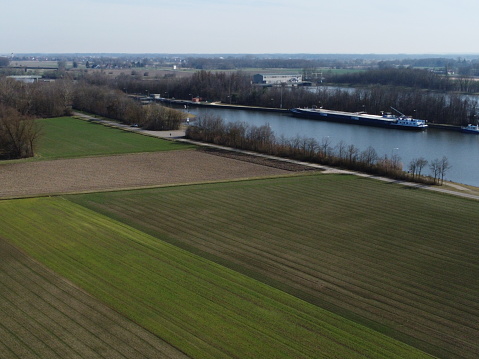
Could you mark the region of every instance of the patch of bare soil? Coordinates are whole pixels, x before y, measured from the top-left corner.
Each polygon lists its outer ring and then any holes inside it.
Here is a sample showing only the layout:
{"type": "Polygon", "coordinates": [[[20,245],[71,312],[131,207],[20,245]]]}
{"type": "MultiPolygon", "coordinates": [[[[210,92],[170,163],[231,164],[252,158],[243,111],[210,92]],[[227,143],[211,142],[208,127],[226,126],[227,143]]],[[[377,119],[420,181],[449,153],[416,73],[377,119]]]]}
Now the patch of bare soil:
{"type": "Polygon", "coordinates": [[[183,150],[185,151],[174,151],[107,156],[18,163],[4,163],[0,165],[0,198],[6,198],[67,193],[89,191],[95,191],[190,183],[262,177],[289,174],[290,170],[268,165],[263,161],[256,163],[251,159],[247,161],[238,159],[212,155],[207,152],[201,151],[183,150]]]}
{"type": "Polygon", "coordinates": [[[215,155],[238,160],[261,165],[294,172],[311,171],[317,171],[318,169],[311,167],[289,162],[278,160],[261,157],[239,152],[225,150],[214,148],[209,148],[205,147],[198,150],[215,155]]]}
{"type": "Polygon", "coordinates": [[[125,358],[188,358],[184,354],[151,333],[117,313],[37,262],[32,260],[0,237],[0,276],[1,280],[0,309],[2,316],[0,343],[2,350],[1,359],[17,358],[125,358]]]}

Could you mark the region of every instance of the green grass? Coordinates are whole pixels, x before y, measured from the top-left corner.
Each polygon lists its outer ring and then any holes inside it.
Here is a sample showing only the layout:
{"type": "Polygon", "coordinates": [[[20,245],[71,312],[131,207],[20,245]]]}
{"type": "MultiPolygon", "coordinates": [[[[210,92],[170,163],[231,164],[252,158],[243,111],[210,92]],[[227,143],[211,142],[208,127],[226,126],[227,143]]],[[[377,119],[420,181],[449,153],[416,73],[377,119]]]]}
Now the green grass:
{"type": "Polygon", "coordinates": [[[2,317],[0,328],[1,359],[45,359],[85,358],[92,359],[117,358],[142,358],[183,359],[187,357],[148,331],[129,320],[91,296],[13,246],[0,237],[0,302],[2,317]]]}
{"type": "MultiPolygon", "coordinates": [[[[314,357],[335,358],[416,358],[428,357],[424,353],[252,279],[164,242],[143,232],[61,198],[38,198],[34,199],[0,201],[0,236],[10,241],[35,258],[165,340],[195,358],[310,358],[314,357]]],[[[190,187],[197,195],[205,189],[205,195],[212,196],[215,208],[215,192],[219,187],[190,187]]],[[[205,214],[197,213],[199,221],[211,222],[205,214]]],[[[259,185],[251,182],[253,188],[259,185]]],[[[167,190],[164,195],[170,197],[167,190]]]]}
{"type": "Polygon", "coordinates": [[[35,152],[37,158],[45,159],[66,158],[91,156],[100,155],[108,155],[129,153],[163,151],[191,148],[191,146],[125,131],[118,129],[105,126],[97,123],[85,121],[69,117],[60,117],[62,118],[41,119],[37,121],[41,127],[41,135],[38,146],[35,152]]]}
{"type": "Polygon", "coordinates": [[[479,351],[479,306],[477,299],[479,292],[479,233],[477,229],[478,202],[352,176],[320,175],[228,183],[189,186],[126,192],[101,193],[68,197],[72,200],[176,245],[222,264],[303,299],[382,332],[440,357],[457,358],[476,358],[479,351]]]}

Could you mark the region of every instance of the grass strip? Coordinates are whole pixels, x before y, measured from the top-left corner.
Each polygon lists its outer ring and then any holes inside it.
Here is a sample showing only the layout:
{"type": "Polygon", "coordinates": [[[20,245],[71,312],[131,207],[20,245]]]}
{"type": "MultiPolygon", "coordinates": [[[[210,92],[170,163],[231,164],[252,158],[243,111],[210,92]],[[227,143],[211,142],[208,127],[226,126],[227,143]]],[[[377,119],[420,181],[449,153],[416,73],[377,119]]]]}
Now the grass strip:
{"type": "Polygon", "coordinates": [[[70,117],[59,117],[61,118],[39,119],[37,121],[41,129],[41,134],[36,154],[36,159],[50,159],[79,157],[131,153],[164,151],[193,148],[194,146],[147,136],[110,127],[104,126],[94,122],[90,122],[70,117]]]}

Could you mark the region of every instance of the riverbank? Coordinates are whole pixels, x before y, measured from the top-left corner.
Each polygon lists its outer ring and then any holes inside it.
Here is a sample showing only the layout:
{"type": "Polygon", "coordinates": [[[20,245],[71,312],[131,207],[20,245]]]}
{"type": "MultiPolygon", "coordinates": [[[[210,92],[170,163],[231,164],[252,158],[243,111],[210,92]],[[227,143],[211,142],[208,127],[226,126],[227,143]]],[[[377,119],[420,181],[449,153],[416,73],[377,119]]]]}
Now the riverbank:
{"type": "Polygon", "coordinates": [[[220,102],[199,102],[187,100],[182,100],[163,98],[155,98],[155,101],[163,103],[181,106],[211,107],[221,108],[226,109],[232,109],[253,111],[285,113],[289,113],[289,109],[275,108],[263,107],[247,106],[239,105],[227,104],[220,102]]]}
{"type": "Polygon", "coordinates": [[[90,120],[109,126],[117,127],[127,131],[135,132],[146,135],[171,140],[194,144],[195,145],[225,151],[229,151],[243,154],[248,156],[265,158],[266,159],[285,162],[301,166],[305,166],[319,170],[325,173],[331,173],[348,174],[371,178],[386,182],[397,183],[414,188],[418,188],[435,191],[472,199],[479,200],[479,187],[471,186],[444,180],[443,186],[431,185],[426,185],[418,183],[397,180],[380,176],[372,175],[355,171],[347,170],[306,162],[248,151],[207,143],[189,140],[185,138],[185,132],[188,125],[184,123],[180,130],[170,131],[151,131],[122,124],[115,121],[92,117],[78,112],[74,114],[79,118],[90,120]]]}
{"type": "MultiPolygon", "coordinates": [[[[272,112],[288,114],[290,113],[290,109],[249,106],[228,104],[220,102],[199,102],[187,100],[182,100],[163,98],[155,98],[155,101],[172,105],[183,106],[210,107],[226,109],[241,110],[251,111],[268,112],[272,112]]],[[[459,132],[463,129],[459,126],[444,124],[440,124],[427,122],[428,127],[436,129],[459,132]]]]}

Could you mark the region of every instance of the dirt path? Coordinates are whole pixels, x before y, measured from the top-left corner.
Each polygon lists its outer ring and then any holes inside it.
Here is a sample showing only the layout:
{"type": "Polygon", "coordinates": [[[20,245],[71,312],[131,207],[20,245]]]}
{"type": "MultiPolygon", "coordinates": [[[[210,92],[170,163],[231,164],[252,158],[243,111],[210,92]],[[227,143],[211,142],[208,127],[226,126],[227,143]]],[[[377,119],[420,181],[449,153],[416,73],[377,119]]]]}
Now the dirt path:
{"type": "MultiPolygon", "coordinates": [[[[315,164],[298,161],[282,158],[252,152],[229,148],[221,146],[193,141],[184,138],[185,134],[185,130],[171,131],[148,131],[118,123],[118,122],[94,118],[78,112],[74,114],[80,118],[91,120],[96,120],[106,125],[120,128],[131,131],[138,132],[161,138],[168,138],[183,142],[192,143],[207,148],[243,154],[253,157],[262,158],[305,166],[316,170],[320,170],[324,173],[331,173],[352,174],[364,177],[368,177],[387,182],[397,182],[409,187],[420,188],[437,192],[445,193],[475,200],[479,200],[479,191],[476,187],[472,190],[460,185],[451,183],[447,186],[440,187],[438,186],[429,186],[412,182],[394,180],[389,178],[371,175],[347,170],[343,170],[331,167],[315,164]]],[[[0,191],[0,197],[2,195],[0,191]]]]}

